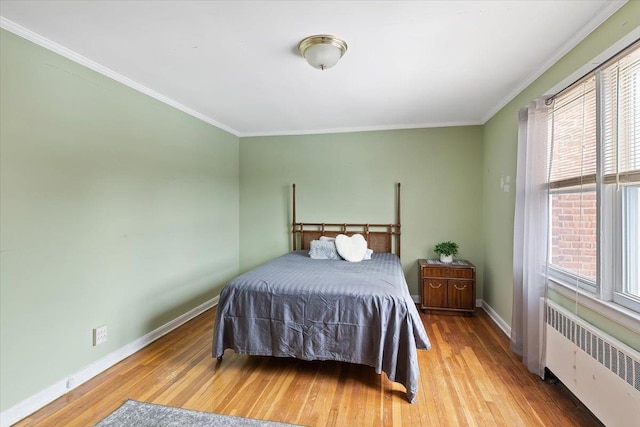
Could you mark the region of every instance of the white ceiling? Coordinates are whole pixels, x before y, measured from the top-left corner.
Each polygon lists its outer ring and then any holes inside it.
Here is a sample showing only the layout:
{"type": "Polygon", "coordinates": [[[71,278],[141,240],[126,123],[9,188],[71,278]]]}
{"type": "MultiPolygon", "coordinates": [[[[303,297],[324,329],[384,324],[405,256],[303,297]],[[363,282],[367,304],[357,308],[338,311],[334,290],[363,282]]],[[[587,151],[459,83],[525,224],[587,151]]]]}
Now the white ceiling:
{"type": "Polygon", "coordinates": [[[483,123],[625,2],[592,0],[466,1],[73,1],[22,1],[0,0],[1,26],[240,136],[406,128],[483,123]],[[314,34],[335,34],[348,42],[348,52],[333,69],[322,71],[311,68],[296,51],[299,40],[314,34]]]}

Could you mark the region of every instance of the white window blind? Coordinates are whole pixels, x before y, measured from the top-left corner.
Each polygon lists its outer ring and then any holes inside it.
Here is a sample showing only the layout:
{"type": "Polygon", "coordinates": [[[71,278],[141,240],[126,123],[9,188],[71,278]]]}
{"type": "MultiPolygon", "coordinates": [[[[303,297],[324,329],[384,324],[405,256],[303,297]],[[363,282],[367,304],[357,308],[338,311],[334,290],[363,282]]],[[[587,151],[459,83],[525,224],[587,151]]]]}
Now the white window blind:
{"type": "Polygon", "coordinates": [[[597,156],[596,143],[596,92],[595,75],[565,91],[554,99],[552,122],[552,143],[550,147],[549,186],[553,189],[592,184],[596,183],[596,160],[597,156]]]}
{"type": "Polygon", "coordinates": [[[603,169],[605,183],[618,183],[623,184],[640,183],[640,45],[633,51],[604,68],[601,73],[603,121],[602,123],[603,169]]]}

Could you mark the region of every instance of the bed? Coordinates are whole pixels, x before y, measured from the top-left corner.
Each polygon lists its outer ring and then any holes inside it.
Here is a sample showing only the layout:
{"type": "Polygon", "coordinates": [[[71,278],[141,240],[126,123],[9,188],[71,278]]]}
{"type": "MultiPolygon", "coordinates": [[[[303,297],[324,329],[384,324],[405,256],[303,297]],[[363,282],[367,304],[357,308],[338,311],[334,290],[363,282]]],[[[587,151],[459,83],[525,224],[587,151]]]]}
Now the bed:
{"type": "Polygon", "coordinates": [[[398,220],[396,224],[304,224],[295,221],[295,187],[294,183],[293,250],[235,278],[226,285],[220,295],[213,332],[213,356],[221,360],[225,349],[231,349],[240,354],[296,358],[304,360],[331,360],[372,366],[378,374],[385,372],[388,378],[405,386],[408,402],[414,402],[418,387],[419,368],[417,349],[430,349],[430,343],[416,307],[409,292],[398,255],[391,252],[394,242],[398,254],[400,246],[399,195],[400,187],[398,183],[398,220]],[[340,234],[351,235],[362,234],[373,252],[371,259],[351,263],[341,259],[313,259],[308,256],[311,242],[323,236],[332,237],[340,234]]]}

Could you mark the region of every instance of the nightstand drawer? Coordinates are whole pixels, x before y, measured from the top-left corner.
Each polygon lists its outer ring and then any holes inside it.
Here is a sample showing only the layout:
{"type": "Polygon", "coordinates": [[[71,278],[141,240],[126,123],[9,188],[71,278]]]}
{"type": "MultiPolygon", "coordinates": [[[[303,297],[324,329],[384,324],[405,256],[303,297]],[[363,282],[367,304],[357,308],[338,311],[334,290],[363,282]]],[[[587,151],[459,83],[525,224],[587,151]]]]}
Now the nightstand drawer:
{"type": "Polygon", "coordinates": [[[453,269],[450,269],[450,275],[447,277],[453,278],[457,278],[472,279],[474,276],[474,270],[467,268],[457,268],[453,269]]]}
{"type": "Polygon", "coordinates": [[[447,299],[449,308],[458,309],[465,309],[469,310],[474,308],[474,298],[473,281],[449,280],[447,284],[447,299]]]}
{"type": "Polygon", "coordinates": [[[447,307],[447,280],[435,279],[422,279],[422,294],[429,302],[431,306],[444,308],[447,307]]]}
{"type": "Polygon", "coordinates": [[[425,277],[448,277],[449,269],[437,267],[427,266],[429,267],[423,267],[422,270],[422,276],[425,277]]]}
{"type": "Polygon", "coordinates": [[[426,267],[422,267],[422,277],[434,277],[455,278],[459,278],[472,279],[474,272],[471,268],[461,268],[439,267],[428,266],[426,267]]]}

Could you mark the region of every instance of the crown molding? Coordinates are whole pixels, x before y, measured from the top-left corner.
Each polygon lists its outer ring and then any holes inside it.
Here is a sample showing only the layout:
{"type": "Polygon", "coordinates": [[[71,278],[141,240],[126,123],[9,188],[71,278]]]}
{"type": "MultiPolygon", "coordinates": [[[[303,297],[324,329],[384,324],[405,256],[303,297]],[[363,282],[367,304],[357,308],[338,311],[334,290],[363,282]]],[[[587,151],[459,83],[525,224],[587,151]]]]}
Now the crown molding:
{"type": "Polygon", "coordinates": [[[202,121],[234,135],[239,137],[239,132],[199,112],[176,101],[141,84],[61,45],[38,34],[12,21],[0,16],[0,27],[8,31],[75,62],[157,100],[202,121]]]}
{"type": "Polygon", "coordinates": [[[263,132],[243,132],[239,133],[239,137],[283,136],[307,135],[345,133],[394,130],[405,130],[431,128],[471,126],[483,125],[482,121],[471,121],[469,122],[443,122],[415,124],[388,125],[376,126],[349,127],[341,128],[333,128],[309,130],[302,130],[263,132]]]}
{"type": "Polygon", "coordinates": [[[591,33],[629,1],[627,0],[616,0],[611,2],[605,7],[583,27],[546,62],[534,72],[504,98],[483,117],[482,124],[484,124],[542,75],[558,61],[575,47],[591,33]]]}
{"type": "Polygon", "coordinates": [[[640,26],[639,26],[632,30],[619,40],[597,55],[592,59],[561,81],[545,92],[546,95],[556,94],[569,86],[587,74],[592,72],[610,59],[635,42],[640,38],[640,26]]]}

